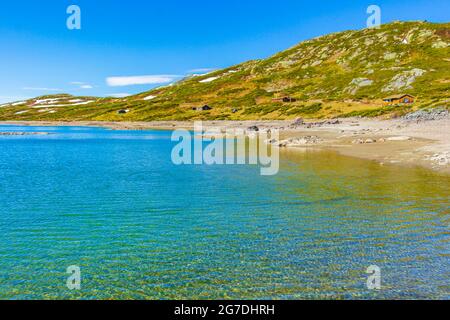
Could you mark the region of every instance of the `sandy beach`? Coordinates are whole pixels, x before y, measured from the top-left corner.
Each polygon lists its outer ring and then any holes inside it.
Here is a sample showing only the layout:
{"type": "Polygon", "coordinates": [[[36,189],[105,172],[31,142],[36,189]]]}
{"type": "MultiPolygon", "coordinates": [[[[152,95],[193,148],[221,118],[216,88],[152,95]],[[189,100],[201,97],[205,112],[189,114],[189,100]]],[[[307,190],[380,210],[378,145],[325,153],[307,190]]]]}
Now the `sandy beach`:
{"type": "MultiPolygon", "coordinates": [[[[431,121],[414,121],[403,119],[386,120],[370,119],[358,119],[354,118],[312,122],[294,121],[207,121],[203,122],[203,128],[218,128],[222,130],[240,128],[248,131],[255,130],[264,131],[278,129],[280,133],[280,141],[274,142],[284,148],[294,149],[315,148],[333,150],[347,156],[357,157],[379,162],[382,165],[394,165],[423,166],[443,173],[450,174],[450,118],[431,121]]],[[[146,130],[150,129],[171,130],[180,128],[193,129],[193,122],[97,122],[93,121],[81,122],[0,122],[0,124],[7,125],[52,126],[90,126],[105,127],[117,130],[146,130]]]]}

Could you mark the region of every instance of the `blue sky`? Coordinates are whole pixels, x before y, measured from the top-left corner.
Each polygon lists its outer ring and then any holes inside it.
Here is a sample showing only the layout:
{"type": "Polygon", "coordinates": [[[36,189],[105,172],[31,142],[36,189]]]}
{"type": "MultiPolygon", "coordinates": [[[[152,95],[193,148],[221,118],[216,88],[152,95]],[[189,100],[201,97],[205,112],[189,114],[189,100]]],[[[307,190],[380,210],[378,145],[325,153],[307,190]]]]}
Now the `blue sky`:
{"type": "Polygon", "coordinates": [[[213,68],[222,68],[251,59],[264,58],[306,39],[320,35],[350,29],[365,28],[367,16],[366,10],[369,5],[376,4],[382,8],[382,23],[394,20],[428,20],[434,22],[449,22],[450,1],[434,0],[376,0],[368,1],[350,0],[330,1],[274,0],[129,0],[125,1],[111,0],[40,0],[15,1],[3,0],[0,5],[0,71],[0,102],[15,101],[40,95],[65,92],[77,95],[96,95],[100,96],[130,94],[144,91],[190,73],[213,68]],[[69,16],[66,12],[68,6],[74,4],[81,8],[81,30],[67,30],[66,21],[69,16]]]}

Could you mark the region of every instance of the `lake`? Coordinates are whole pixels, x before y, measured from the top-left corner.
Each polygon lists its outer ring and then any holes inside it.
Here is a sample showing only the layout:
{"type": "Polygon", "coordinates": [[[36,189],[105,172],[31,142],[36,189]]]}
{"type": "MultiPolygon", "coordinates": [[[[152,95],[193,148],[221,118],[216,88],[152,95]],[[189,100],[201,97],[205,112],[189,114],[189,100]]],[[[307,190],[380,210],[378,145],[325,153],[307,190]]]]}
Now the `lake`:
{"type": "Polygon", "coordinates": [[[280,172],[274,176],[260,176],[260,167],[251,165],[199,166],[175,166],[170,159],[174,144],[169,131],[115,131],[99,128],[75,127],[34,127],[0,126],[0,132],[48,132],[48,135],[0,136],[0,299],[384,299],[391,298],[414,299],[450,299],[450,270],[449,221],[450,178],[424,169],[388,166],[323,151],[281,151],[280,172]],[[81,268],[81,289],[72,291],[66,287],[67,268],[74,265],[81,268]],[[381,290],[368,290],[366,269],[377,265],[381,271],[381,290]]]}

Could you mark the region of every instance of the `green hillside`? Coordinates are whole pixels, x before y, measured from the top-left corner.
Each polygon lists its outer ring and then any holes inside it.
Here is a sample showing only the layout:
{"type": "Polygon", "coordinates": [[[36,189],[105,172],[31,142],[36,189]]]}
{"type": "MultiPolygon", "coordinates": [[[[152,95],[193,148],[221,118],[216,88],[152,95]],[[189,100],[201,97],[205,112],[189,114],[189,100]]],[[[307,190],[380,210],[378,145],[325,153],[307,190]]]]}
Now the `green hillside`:
{"type": "Polygon", "coordinates": [[[448,107],[450,99],[450,23],[436,24],[425,22],[397,22],[384,25],[380,28],[336,33],[306,41],[266,59],[250,61],[205,75],[189,77],[170,86],[159,88],[126,98],[73,97],[68,95],[48,96],[1,106],[0,111],[0,120],[76,120],[131,121],[212,119],[221,120],[259,119],[326,118],[341,116],[365,116],[398,115],[420,108],[448,107]],[[383,106],[382,98],[403,93],[412,94],[418,100],[412,105],[383,106]],[[192,110],[207,104],[212,110],[192,110]],[[282,101],[282,97],[289,97],[290,101],[282,101]]]}

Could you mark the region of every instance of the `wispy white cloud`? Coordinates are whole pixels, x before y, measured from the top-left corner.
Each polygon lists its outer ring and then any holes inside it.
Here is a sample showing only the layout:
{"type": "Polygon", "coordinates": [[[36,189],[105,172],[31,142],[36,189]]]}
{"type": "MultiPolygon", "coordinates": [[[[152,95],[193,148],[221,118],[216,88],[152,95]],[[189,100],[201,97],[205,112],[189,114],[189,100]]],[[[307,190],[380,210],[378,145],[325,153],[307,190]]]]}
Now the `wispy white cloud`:
{"type": "Polygon", "coordinates": [[[193,69],[188,71],[188,73],[200,73],[202,74],[211,72],[217,70],[217,68],[196,68],[198,69],[193,69]]]}
{"type": "Polygon", "coordinates": [[[21,89],[25,90],[40,91],[63,91],[63,89],[57,88],[38,87],[25,87],[21,89]]]}
{"type": "Polygon", "coordinates": [[[115,94],[110,94],[107,96],[118,98],[122,98],[127,97],[131,95],[130,93],[113,93],[115,94]]]}
{"type": "Polygon", "coordinates": [[[176,80],[182,76],[176,75],[145,75],[143,76],[130,76],[108,77],[106,80],[107,84],[112,87],[127,86],[136,85],[159,84],[165,84],[170,83],[176,80]]]}
{"type": "Polygon", "coordinates": [[[72,85],[78,86],[81,89],[91,89],[95,88],[91,85],[84,82],[80,82],[77,81],[69,83],[72,85]]]}

